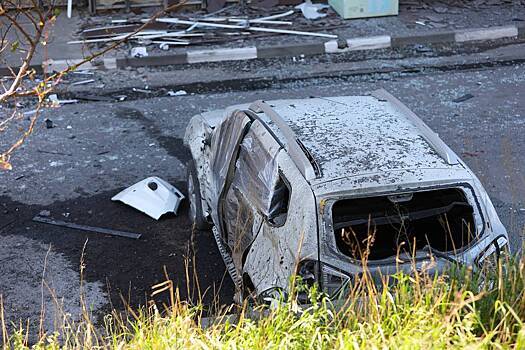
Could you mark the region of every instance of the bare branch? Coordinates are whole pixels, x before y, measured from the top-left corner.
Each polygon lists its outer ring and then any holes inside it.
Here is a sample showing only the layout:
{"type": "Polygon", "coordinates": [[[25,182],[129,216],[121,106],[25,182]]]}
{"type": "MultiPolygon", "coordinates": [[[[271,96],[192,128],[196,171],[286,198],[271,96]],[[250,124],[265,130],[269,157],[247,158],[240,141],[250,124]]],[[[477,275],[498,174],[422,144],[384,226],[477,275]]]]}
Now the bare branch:
{"type": "MultiPolygon", "coordinates": [[[[37,107],[30,121],[29,125],[20,138],[4,152],[0,154],[0,169],[8,170],[13,169],[10,160],[13,152],[22,146],[24,142],[33,132],[38,118],[44,105],[44,101],[46,97],[61,81],[63,76],[75,70],[82,65],[102,56],[125,42],[130,38],[144,29],[167,11],[176,9],[185,4],[185,1],[178,3],[158,12],[147,21],[140,26],[133,32],[100,51],[86,57],[79,62],[59,72],[54,73],[49,76],[45,77],[43,81],[28,88],[24,88],[24,78],[28,77],[32,78],[34,71],[29,69],[32,60],[39,44],[42,39],[47,40],[47,35],[49,31],[48,24],[53,22],[55,18],[53,15],[53,6],[51,6],[44,12],[38,5],[36,0],[31,0],[36,9],[34,10],[39,21],[34,17],[30,11],[22,9],[18,7],[19,14],[13,16],[9,15],[5,9],[4,5],[0,4],[0,14],[9,20],[10,24],[3,36],[2,44],[7,37],[7,33],[10,29],[14,29],[19,33],[26,38],[29,43],[29,48],[17,72],[10,70],[14,78],[7,89],[2,82],[5,90],[0,96],[0,103],[5,103],[8,101],[15,101],[19,97],[28,97],[35,96],[38,100],[37,107]],[[19,18],[20,13],[31,21],[35,29],[34,37],[20,25],[19,18]]],[[[11,122],[19,115],[15,109],[9,117],[0,123],[0,131],[5,130],[9,122],[11,122]]],[[[7,45],[2,45],[0,52],[6,49],[7,45]]],[[[12,3],[12,0],[6,0],[2,3],[12,3]]]]}

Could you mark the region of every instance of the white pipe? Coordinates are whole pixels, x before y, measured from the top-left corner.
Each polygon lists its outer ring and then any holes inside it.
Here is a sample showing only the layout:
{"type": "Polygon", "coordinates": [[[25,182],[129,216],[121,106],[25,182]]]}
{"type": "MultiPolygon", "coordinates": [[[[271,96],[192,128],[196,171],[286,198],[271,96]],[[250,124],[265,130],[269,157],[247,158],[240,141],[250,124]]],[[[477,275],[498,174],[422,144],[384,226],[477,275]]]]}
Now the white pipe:
{"type": "Polygon", "coordinates": [[[337,38],[338,36],[336,35],[320,33],[296,31],[292,30],[278,29],[258,27],[250,27],[235,25],[231,25],[215,23],[211,23],[192,21],[183,20],[174,18],[160,18],[156,21],[167,23],[178,24],[183,24],[200,26],[207,27],[223,28],[234,29],[242,29],[251,31],[264,32],[287,34],[310,36],[322,37],[329,38],[337,38]]]}

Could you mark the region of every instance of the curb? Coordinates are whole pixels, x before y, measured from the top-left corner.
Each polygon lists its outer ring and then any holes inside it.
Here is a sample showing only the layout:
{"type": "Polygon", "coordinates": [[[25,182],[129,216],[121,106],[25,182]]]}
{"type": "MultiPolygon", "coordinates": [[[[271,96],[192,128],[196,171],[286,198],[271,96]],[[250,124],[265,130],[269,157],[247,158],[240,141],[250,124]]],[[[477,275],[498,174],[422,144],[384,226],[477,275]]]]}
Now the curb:
{"type": "MultiPolygon", "coordinates": [[[[306,44],[296,44],[283,46],[257,47],[224,48],[205,50],[190,50],[185,53],[172,55],[152,56],[137,58],[132,57],[116,58],[104,58],[99,66],[88,62],[82,69],[119,69],[127,67],[142,67],[215,62],[260,59],[279,57],[311,56],[316,55],[391,48],[398,48],[410,45],[437,43],[458,43],[486,41],[508,38],[525,39],[525,24],[482,28],[477,28],[448,31],[440,31],[427,34],[420,34],[405,36],[392,36],[386,35],[333,40],[318,43],[306,44]]],[[[50,70],[60,70],[76,60],[49,60],[42,64],[50,70]]]]}

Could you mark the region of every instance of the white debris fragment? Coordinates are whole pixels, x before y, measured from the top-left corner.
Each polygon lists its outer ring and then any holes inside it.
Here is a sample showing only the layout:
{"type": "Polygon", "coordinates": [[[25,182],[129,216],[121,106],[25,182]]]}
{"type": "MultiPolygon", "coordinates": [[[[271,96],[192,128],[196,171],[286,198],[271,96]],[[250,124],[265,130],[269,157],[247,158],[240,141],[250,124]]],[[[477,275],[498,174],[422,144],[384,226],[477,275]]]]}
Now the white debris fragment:
{"type": "Polygon", "coordinates": [[[184,90],[179,90],[175,92],[174,92],[171,90],[166,93],[170,96],[180,96],[187,95],[187,92],[184,90]]]}
{"type": "Polygon", "coordinates": [[[32,109],[34,110],[27,111],[22,114],[25,115],[26,115],[26,116],[34,114],[37,112],[37,109],[32,109]]]}
{"type": "Polygon", "coordinates": [[[95,82],[95,80],[93,79],[87,79],[89,80],[78,81],[71,84],[72,86],[81,85],[87,84],[95,82]]]}
{"type": "Polygon", "coordinates": [[[94,73],[92,72],[87,71],[83,70],[79,70],[71,72],[74,74],[87,75],[94,75],[94,73]]]}
{"type": "Polygon", "coordinates": [[[54,104],[59,104],[57,105],[63,104],[67,104],[76,103],[79,101],[75,99],[67,100],[59,100],[57,94],[52,94],[48,96],[48,100],[54,104]]]}
{"type": "Polygon", "coordinates": [[[136,88],[132,88],[132,91],[137,92],[146,93],[150,94],[148,93],[152,93],[152,91],[145,89],[136,88]]]}
{"type": "Polygon", "coordinates": [[[303,3],[296,6],[295,7],[296,9],[300,9],[304,17],[308,19],[312,20],[325,17],[328,14],[324,13],[320,13],[319,11],[330,7],[329,5],[325,4],[320,4],[318,3],[314,4],[309,0],[308,0],[303,3]]]}
{"type": "Polygon", "coordinates": [[[127,188],[113,197],[111,201],[120,201],[136,209],[157,220],[165,213],[172,212],[176,214],[181,201],[185,198],[183,194],[173,186],[167,182],[157,177],[149,177],[127,188]]]}
{"type": "Polygon", "coordinates": [[[130,55],[133,57],[139,58],[140,57],[147,57],[148,55],[147,48],[143,46],[139,46],[141,47],[133,47],[131,50],[130,55]]]}

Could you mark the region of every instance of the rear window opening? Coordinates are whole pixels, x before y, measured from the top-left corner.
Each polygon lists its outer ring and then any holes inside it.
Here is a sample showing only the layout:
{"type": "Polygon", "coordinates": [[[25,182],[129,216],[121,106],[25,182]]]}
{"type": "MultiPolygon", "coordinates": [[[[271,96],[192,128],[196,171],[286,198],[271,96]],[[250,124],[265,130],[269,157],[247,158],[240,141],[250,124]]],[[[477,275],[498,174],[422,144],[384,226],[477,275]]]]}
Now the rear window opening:
{"type": "Polygon", "coordinates": [[[385,196],[340,200],[334,203],[332,210],[332,220],[338,249],[344,254],[354,259],[377,260],[395,256],[399,253],[412,253],[427,246],[442,252],[448,252],[458,250],[470,243],[476,237],[473,209],[462,190],[455,188],[385,196]]]}

